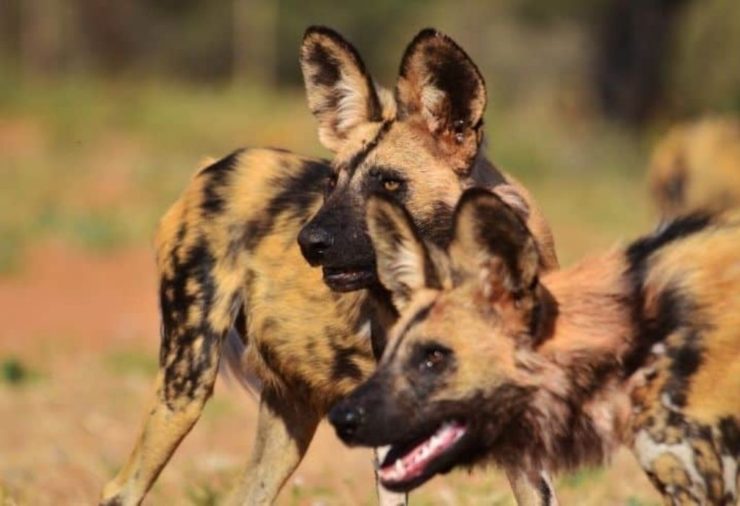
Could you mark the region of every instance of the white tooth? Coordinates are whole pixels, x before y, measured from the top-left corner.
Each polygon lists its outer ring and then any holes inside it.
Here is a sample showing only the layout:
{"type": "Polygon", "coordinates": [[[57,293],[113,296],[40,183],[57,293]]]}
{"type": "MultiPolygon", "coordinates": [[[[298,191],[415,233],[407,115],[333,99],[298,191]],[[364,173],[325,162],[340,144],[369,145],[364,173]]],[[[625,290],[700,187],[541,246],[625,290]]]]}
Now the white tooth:
{"type": "Polygon", "coordinates": [[[396,460],[394,468],[397,473],[403,473],[405,470],[404,463],[403,465],[402,459],[397,459],[399,460],[396,460]]]}

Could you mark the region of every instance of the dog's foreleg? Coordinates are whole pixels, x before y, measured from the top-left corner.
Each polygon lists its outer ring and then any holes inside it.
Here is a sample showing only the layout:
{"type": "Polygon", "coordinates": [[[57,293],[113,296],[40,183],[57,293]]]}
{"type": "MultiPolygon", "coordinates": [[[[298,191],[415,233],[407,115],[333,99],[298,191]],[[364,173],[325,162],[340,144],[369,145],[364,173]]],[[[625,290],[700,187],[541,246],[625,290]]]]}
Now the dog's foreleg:
{"type": "Polygon", "coordinates": [[[509,481],[517,503],[520,506],[557,506],[558,504],[551,478],[547,472],[543,471],[534,471],[528,472],[507,470],[506,474],[509,481]]]}
{"type": "Polygon", "coordinates": [[[285,483],[302,460],[314,435],[322,414],[305,399],[287,392],[278,393],[267,387],[263,391],[261,397],[256,440],[248,465],[239,482],[232,492],[227,504],[232,505],[260,505],[272,503],[285,483]]]}
{"type": "Polygon", "coordinates": [[[408,494],[389,491],[381,485],[378,475],[377,470],[390,449],[390,446],[374,448],[376,490],[378,498],[378,502],[379,506],[405,506],[408,501],[408,494]]]}

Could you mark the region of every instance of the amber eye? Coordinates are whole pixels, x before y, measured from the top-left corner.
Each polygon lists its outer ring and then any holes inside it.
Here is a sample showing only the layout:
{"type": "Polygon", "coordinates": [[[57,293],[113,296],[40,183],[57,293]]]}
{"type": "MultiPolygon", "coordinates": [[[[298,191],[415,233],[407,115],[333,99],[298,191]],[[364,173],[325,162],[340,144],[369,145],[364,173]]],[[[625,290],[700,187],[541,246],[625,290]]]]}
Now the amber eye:
{"type": "Polygon", "coordinates": [[[388,179],[383,181],[383,186],[386,191],[393,192],[397,191],[400,187],[401,186],[401,182],[397,180],[388,179]]]}

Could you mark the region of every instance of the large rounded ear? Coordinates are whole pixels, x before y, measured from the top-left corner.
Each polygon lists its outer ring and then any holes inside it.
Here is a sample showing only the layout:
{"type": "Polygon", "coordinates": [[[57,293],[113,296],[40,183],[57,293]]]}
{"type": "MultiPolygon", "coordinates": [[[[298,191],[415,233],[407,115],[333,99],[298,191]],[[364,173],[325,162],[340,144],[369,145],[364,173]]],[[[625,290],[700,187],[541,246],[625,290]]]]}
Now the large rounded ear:
{"type": "Polygon", "coordinates": [[[462,196],[455,213],[453,240],[450,246],[450,255],[453,265],[453,276],[459,279],[473,277],[482,281],[485,295],[495,300],[505,294],[518,299],[535,288],[540,268],[540,257],[535,240],[517,211],[507,204],[498,196],[486,190],[477,188],[468,190],[462,196]]]}
{"type": "Polygon", "coordinates": [[[426,288],[440,288],[440,283],[428,250],[414,225],[408,212],[391,198],[381,195],[370,196],[366,209],[368,229],[375,250],[378,275],[381,282],[392,294],[393,302],[399,312],[404,309],[416,291],[426,288]]]}
{"type": "Polygon", "coordinates": [[[310,110],[319,122],[319,139],[326,148],[336,151],[352,129],[365,122],[382,121],[382,107],[377,93],[361,59],[355,48],[333,30],[323,27],[310,27],[305,33],[300,53],[300,61],[310,110]]]}
{"type": "Polygon", "coordinates": [[[482,136],[482,123],[487,99],[484,81],[477,67],[466,53],[449,37],[433,29],[425,29],[418,34],[409,45],[403,57],[396,89],[399,119],[419,115],[451,159],[457,171],[466,171],[477,153],[482,136]]]}

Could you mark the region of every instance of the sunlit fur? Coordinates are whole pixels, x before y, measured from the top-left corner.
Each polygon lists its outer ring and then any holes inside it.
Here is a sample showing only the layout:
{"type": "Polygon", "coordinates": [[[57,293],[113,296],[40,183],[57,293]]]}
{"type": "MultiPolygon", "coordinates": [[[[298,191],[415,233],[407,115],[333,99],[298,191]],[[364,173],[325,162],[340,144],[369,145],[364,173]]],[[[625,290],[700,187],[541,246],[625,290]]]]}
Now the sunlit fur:
{"type": "Polygon", "coordinates": [[[661,140],[654,150],[650,164],[648,177],[652,197],[661,215],[666,218],[693,211],[707,209],[716,211],[740,205],[740,120],[729,117],[711,117],[673,127],[661,140]]]}
{"type": "MultiPolygon", "coordinates": [[[[257,437],[247,469],[231,497],[233,503],[270,504],[305,454],[318,423],[330,406],[367,378],[375,364],[371,340],[381,342],[396,314],[388,295],[376,284],[375,289],[335,294],[322,282],[322,272],[307,265],[296,242],[300,229],[319,214],[331,217],[352,255],[372,258],[373,252],[364,225],[364,204],[368,197],[367,182],[376,167],[391,167],[405,180],[404,195],[387,194],[407,204],[424,237],[441,242],[448,240],[452,210],[465,187],[488,186],[514,204],[536,233],[547,269],[558,265],[549,228],[527,192],[507,175],[502,174],[483,156],[481,123],[454,126],[464,138],[459,149],[438,144],[452,135],[445,128],[433,133],[405,102],[403,118],[393,95],[373,84],[355,50],[337,34],[323,27],[308,30],[301,53],[309,104],[318,121],[321,141],[336,153],[332,163],[277,150],[242,149],[201,169],[162,219],[156,238],[163,330],[155,398],[138,441],[127,464],[103,491],[104,504],[138,504],[178,445],[198,419],[211,393],[220,364],[226,362],[239,379],[256,378],[261,390],[257,437]],[[327,182],[338,177],[335,190],[327,195],[327,182]],[[326,208],[341,199],[338,209],[326,208]],[[456,165],[466,159],[470,167],[456,165]]],[[[448,37],[427,29],[414,40],[412,55],[430,43],[445,50],[446,64],[472,72],[472,62],[448,37]]],[[[514,476],[514,486],[526,493],[526,482],[514,476]]],[[[480,90],[470,96],[479,108],[480,90]]],[[[446,100],[457,99],[454,86],[446,100]]]]}
{"type": "MultiPolygon", "coordinates": [[[[455,463],[467,465],[493,461],[509,470],[540,468],[555,472],[606,462],[620,444],[629,446],[667,504],[737,504],[740,467],[740,211],[714,215],[696,214],[677,219],[629,245],[582,261],[573,267],[536,276],[527,273],[536,265],[522,221],[497,197],[480,192],[462,199],[455,223],[456,234],[447,257],[436,258],[449,264],[439,271],[443,287],[422,286],[405,296],[410,300],[393,329],[379,368],[367,382],[342,402],[342,409],[373,408],[348,441],[357,444],[394,444],[415,439],[447,419],[465,420],[471,437],[455,463]],[[411,357],[430,342],[451,350],[447,367],[434,376],[421,377],[411,357]]],[[[408,233],[388,221],[386,227],[370,227],[375,245],[408,233]]],[[[393,203],[381,202],[369,207],[371,223],[382,213],[404,215],[393,203]]],[[[409,255],[411,241],[393,240],[399,250],[378,249],[392,256],[409,255]]],[[[423,254],[408,262],[424,270],[423,254]]],[[[407,267],[408,277],[419,276],[407,267]]]]}

